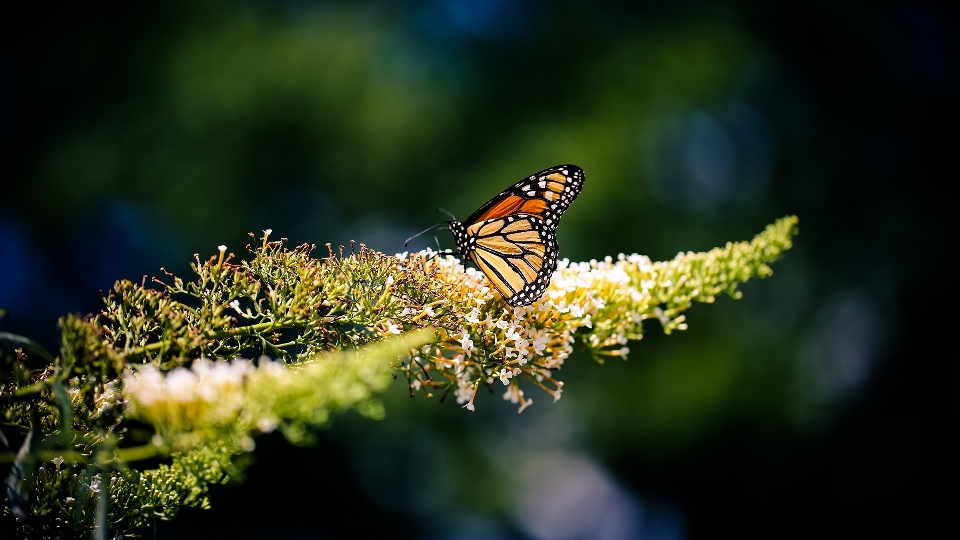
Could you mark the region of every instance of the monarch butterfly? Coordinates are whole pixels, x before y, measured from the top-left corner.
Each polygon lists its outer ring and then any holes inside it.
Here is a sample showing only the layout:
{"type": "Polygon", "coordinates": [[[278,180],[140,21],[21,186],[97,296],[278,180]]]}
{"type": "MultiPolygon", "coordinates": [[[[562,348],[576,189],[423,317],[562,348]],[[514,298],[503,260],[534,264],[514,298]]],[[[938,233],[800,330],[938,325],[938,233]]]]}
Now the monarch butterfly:
{"type": "Polygon", "coordinates": [[[508,304],[513,307],[528,305],[540,298],[546,289],[557,264],[558,247],[555,230],[563,213],[580,193],[584,180],[584,171],[576,165],[557,165],[543,170],[519,181],[496,196],[482,206],[463,222],[454,219],[447,224],[457,244],[456,252],[472,261],[484,274],[508,304]]]}

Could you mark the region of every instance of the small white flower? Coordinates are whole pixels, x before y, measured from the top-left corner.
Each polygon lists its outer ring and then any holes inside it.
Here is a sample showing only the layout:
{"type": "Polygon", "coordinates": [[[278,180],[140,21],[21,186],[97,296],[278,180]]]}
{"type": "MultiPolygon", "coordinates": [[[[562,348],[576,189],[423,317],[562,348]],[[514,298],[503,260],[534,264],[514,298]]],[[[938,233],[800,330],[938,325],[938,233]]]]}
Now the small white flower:
{"type": "Polygon", "coordinates": [[[269,417],[262,417],[257,422],[257,427],[260,432],[265,433],[270,433],[276,429],[277,423],[276,419],[269,417]]]}
{"type": "Polygon", "coordinates": [[[518,410],[518,414],[523,412],[524,409],[530,406],[533,402],[532,398],[524,400],[518,410]]]}
{"type": "Polygon", "coordinates": [[[497,374],[500,380],[504,385],[510,385],[510,380],[514,375],[512,371],[504,367],[497,374]]]}
{"type": "Polygon", "coordinates": [[[470,401],[473,395],[473,386],[472,382],[461,379],[458,382],[458,388],[455,394],[458,404],[462,404],[470,401]]]}
{"type": "Polygon", "coordinates": [[[236,299],[229,303],[229,307],[233,308],[239,315],[244,316],[244,314],[240,309],[240,307],[239,300],[236,299]]]}
{"type": "Polygon", "coordinates": [[[226,251],[227,250],[227,246],[225,245],[219,245],[218,248],[218,250],[222,253],[226,251]]]}
{"type": "Polygon", "coordinates": [[[387,332],[393,334],[400,334],[401,332],[401,328],[392,321],[388,319],[387,324],[387,332]]]}
{"type": "Polygon", "coordinates": [[[461,346],[465,353],[467,357],[470,357],[474,347],[474,343],[467,331],[463,331],[459,341],[461,346]]]}
{"type": "Polygon", "coordinates": [[[252,452],[256,446],[254,440],[248,436],[244,436],[240,441],[240,448],[246,452],[252,452]]]}
{"type": "Polygon", "coordinates": [[[459,375],[463,372],[464,366],[463,364],[464,356],[465,355],[459,354],[453,358],[449,360],[456,368],[456,374],[459,375]]]}
{"type": "Polygon", "coordinates": [[[267,236],[271,235],[273,231],[272,230],[272,229],[267,228],[269,229],[263,230],[263,231],[266,236],[267,236]]]}
{"type": "Polygon", "coordinates": [[[533,341],[534,353],[537,355],[542,355],[546,347],[548,340],[548,336],[546,330],[540,329],[535,333],[533,341]]]}

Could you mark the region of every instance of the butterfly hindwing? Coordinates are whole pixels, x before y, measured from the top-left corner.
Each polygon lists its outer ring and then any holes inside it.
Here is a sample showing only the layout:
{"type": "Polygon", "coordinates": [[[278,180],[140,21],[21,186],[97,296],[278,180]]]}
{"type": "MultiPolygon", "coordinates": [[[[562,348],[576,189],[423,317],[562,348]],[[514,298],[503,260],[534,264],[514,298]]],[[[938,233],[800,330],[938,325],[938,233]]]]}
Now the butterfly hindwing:
{"type": "Polygon", "coordinates": [[[580,193],[584,178],[583,169],[574,165],[560,165],[546,169],[519,181],[486,203],[464,222],[467,226],[483,221],[514,215],[529,215],[541,218],[546,226],[552,229],[556,229],[560,216],[580,193]]]}
{"type": "Polygon", "coordinates": [[[542,296],[556,267],[558,249],[554,232],[537,216],[519,215],[483,221],[466,228],[466,234],[473,239],[469,255],[474,264],[486,275],[493,286],[511,306],[526,305],[542,296]]]}

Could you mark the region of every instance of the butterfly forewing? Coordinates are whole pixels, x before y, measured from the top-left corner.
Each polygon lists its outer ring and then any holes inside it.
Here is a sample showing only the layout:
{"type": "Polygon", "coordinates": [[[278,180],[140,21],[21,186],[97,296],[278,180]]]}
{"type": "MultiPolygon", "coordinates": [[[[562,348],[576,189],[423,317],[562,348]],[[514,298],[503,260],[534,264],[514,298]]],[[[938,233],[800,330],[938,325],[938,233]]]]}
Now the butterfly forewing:
{"type": "Polygon", "coordinates": [[[464,222],[467,225],[511,215],[528,215],[540,217],[548,228],[556,229],[561,215],[579,194],[582,188],[584,177],[582,169],[574,165],[561,165],[546,169],[521,180],[486,203],[464,222]]]}

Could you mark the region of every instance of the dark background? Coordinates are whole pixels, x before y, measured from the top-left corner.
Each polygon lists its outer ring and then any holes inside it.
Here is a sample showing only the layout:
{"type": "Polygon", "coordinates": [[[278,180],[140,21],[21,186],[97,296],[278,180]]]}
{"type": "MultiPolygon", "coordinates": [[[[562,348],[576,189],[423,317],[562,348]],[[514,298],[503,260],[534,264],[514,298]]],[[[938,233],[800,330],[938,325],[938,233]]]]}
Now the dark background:
{"type": "Polygon", "coordinates": [[[169,2],[152,5],[45,5],[0,16],[0,307],[9,311],[0,329],[25,334],[56,348],[58,315],[99,310],[100,294],[116,280],[157,274],[161,266],[184,275],[193,254],[212,255],[220,243],[242,256],[248,233],[268,228],[296,243],[361,242],[390,253],[402,251],[403,238],[441,219],[433,209],[442,205],[462,219],[507,184],[549,165],[574,162],[586,170],[586,187],[558,232],[563,255],[577,261],[635,251],[658,259],[749,238],[779,216],[798,214],[802,233],[769,280],[748,283],[742,300],[695,306],[688,314],[690,330],[665,337],[654,323],[628,359],[599,365],[578,353],[563,366],[564,399],[556,404],[531,388],[535,404],[521,415],[497,396],[481,396],[476,413],[422,399],[410,400],[399,383],[386,392],[387,420],[375,423],[347,414],[322,433],[317,447],[293,448],[274,436],[261,438],[245,483],[215,488],[212,511],[187,510],[155,531],[157,538],[228,536],[244,538],[684,538],[917,534],[957,525],[957,430],[960,417],[960,364],[954,335],[956,199],[944,191],[956,182],[956,25],[937,4],[840,2],[594,2],[412,0],[388,2],[169,2]]]}

